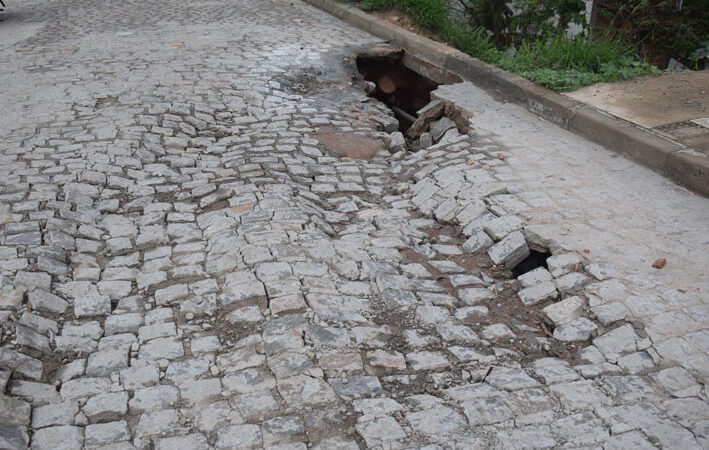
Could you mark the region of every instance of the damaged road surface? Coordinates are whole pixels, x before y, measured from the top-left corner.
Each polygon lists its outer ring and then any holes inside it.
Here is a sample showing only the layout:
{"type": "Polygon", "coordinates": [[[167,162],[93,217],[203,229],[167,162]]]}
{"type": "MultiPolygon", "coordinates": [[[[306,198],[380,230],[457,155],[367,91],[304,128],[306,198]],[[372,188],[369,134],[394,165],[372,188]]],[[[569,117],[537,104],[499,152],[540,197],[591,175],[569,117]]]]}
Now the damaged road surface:
{"type": "MultiPolygon", "coordinates": [[[[422,82],[427,98],[391,99],[405,79],[366,67],[361,56],[380,41],[298,1],[208,0],[188,9],[179,2],[29,1],[5,18],[24,38],[0,42],[4,90],[0,128],[0,273],[0,448],[192,449],[525,448],[707,448],[709,417],[702,367],[676,364],[658,350],[643,322],[632,318],[625,304],[636,288],[614,265],[566,250],[530,227],[525,213],[540,201],[510,182],[506,150],[468,125],[469,114],[430,90],[457,80],[422,82]]],[[[672,297],[688,306],[691,292],[672,297]]]]}

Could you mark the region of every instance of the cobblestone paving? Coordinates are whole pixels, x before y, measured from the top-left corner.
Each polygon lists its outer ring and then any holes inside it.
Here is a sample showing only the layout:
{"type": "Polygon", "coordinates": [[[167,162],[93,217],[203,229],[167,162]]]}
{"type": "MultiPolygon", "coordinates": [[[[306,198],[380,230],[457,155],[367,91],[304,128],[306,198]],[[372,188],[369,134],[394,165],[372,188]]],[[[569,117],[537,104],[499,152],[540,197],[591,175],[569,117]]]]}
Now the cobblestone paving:
{"type": "Polygon", "coordinates": [[[705,401],[706,364],[678,364],[665,353],[683,351],[682,346],[658,348],[642,321],[627,320],[666,301],[685,302],[695,310],[697,326],[685,332],[687,349],[707,348],[706,307],[679,290],[632,298],[636,288],[612,265],[554,247],[546,266],[514,278],[510,269],[531,253],[549,248],[550,242],[527,225],[523,213],[546,199],[511,189],[505,150],[480,133],[449,130],[438,144],[414,153],[388,151],[396,125],[387,107],[368,99],[353,78],[351,52],[377,40],[297,1],[119,2],[73,0],[12,5],[0,29],[0,75],[3,85],[0,161],[4,175],[0,183],[0,322],[0,448],[269,448],[273,449],[440,448],[708,448],[709,407],[705,401]],[[331,155],[324,144],[335,138],[382,146],[370,161],[331,155]]]}

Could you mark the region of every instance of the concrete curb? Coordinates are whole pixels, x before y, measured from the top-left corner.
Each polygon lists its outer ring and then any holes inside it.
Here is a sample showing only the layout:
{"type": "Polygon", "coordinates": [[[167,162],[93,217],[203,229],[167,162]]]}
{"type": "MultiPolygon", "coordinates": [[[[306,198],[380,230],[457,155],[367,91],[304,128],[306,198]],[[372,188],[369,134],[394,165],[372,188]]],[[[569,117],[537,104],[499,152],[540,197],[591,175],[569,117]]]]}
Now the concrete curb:
{"type": "Polygon", "coordinates": [[[331,0],[304,0],[304,1],[378,37],[395,43],[417,57],[469,80],[497,96],[524,106],[531,111],[558,125],[650,168],[678,183],[709,197],[709,156],[702,154],[635,124],[605,113],[595,108],[541,87],[521,77],[485,63],[444,44],[429,39],[396,26],[362,11],[355,7],[337,3],[331,0]]]}

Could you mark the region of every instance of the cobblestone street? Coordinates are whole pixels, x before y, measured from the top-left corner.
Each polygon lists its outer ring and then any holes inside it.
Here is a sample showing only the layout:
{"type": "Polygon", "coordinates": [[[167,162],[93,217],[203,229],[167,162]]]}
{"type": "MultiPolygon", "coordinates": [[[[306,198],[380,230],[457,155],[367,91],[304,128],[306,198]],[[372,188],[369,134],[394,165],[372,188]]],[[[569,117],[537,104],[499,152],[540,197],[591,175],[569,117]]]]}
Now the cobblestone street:
{"type": "Polygon", "coordinates": [[[434,105],[463,108],[471,113],[469,130],[443,118],[430,131],[428,145],[408,151],[391,109],[368,95],[352,56],[382,41],[298,0],[109,1],[101,0],[7,2],[0,24],[0,362],[0,449],[364,449],[709,449],[709,202],[638,166],[513,106],[496,101],[469,83],[439,87],[434,105]],[[651,266],[666,257],[666,268],[651,266]]]}

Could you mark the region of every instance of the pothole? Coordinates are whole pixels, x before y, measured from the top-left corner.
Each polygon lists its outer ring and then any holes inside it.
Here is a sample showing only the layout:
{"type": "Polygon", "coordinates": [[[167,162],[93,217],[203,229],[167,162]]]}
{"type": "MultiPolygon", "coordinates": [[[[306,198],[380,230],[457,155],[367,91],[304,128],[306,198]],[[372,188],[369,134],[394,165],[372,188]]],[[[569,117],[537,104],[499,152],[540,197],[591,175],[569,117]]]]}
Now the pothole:
{"type": "Polygon", "coordinates": [[[548,269],[546,259],[553,255],[547,251],[539,251],[531,249],[529,255],[516,266],[513,268],[512,272],[513,278],[517,278],[521,275],[540,267],[548,269]]]}
{"type": "Polygon", "coordinates": [[[407,67],[403,63],[404,52],[400,50],[388,53],[369,55],[358,55],[356,59],[357,69],[367,81],[374,83],[374,90],[368,94],[379,100],[391,108],[399,122],[399,131],[406,132],[416,119],[418,111],[431,102],[431,92],[437,88],[440,84],[431,79],[425,77],[407,67]]]}
{"type": "MultiPolygon", "coordinates": [[[[434,98],[433,91],[442,84],[456,83],[462,81],[459,77],[411,55],[400,49],[387,46],[378,46],[356,55],[356,68],[367,83],[365,89],[370,97],[376,98],[391,109],[398,123],[398,131],[403,134],[397,139],[392,137],[391,149],[395,152],[404,148],[402,136],[411,151],[429,147],[443,140],[453,140],[459,135],[468,131],[468,114],[448,102],[434,98]]],[[[394,127],[384,128],[389,133],[396,131],[394,127]]]]}

